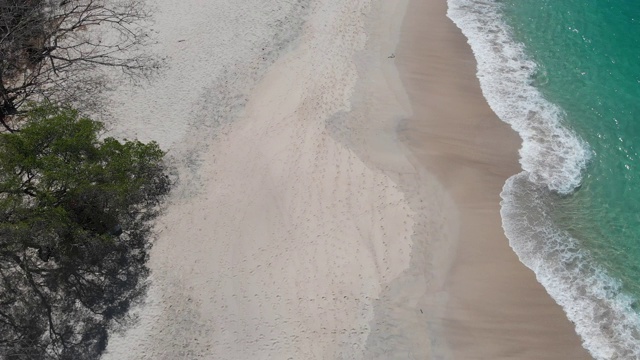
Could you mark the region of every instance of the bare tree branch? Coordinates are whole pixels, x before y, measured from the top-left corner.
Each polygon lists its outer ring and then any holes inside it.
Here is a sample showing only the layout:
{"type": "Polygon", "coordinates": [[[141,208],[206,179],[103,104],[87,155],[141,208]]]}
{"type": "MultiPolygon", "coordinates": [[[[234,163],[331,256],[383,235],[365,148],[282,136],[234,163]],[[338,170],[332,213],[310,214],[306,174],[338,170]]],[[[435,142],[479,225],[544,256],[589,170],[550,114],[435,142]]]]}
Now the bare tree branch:
{"type": "Polygon", "coordinates": [[[31,101],[47,100],[54,103],[64,103],[87,108],[98,106],[101,92],[106,88],[107,79],[119,74],[133,81],[144,80],[155,74],[162,67],[163,60],[148,53],[148,46],[152,44],[151,29],[151,14],[143,0],[0,0],[0,124],[7,132],[19,129],[19,116],[24,105],[31,101]]]}

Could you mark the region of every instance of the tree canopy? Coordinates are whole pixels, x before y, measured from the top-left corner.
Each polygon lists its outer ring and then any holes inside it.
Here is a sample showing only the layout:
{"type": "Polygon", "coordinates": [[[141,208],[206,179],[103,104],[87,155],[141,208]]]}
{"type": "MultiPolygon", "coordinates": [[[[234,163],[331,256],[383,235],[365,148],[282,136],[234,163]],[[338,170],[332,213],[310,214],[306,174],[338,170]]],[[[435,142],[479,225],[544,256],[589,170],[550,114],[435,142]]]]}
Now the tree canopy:
{"type": "Polygon", "coordinates": [[[17,132],[0,134],[0,359],[96,359],[107,345],[107,328],[114,321],[122,321],[133,303],[144,294],[148,269],[146,265],[150,245],[152,221],[158,216],[161,203],[170,190],[170,182],[163,160],[164,153],[155,142],[146,144],[136,141],[119,141],[113,138],[99,138],[103,127],[100,123],[79,115],[75,109],[45,105],[29,109],[23,128],[17,132]]]}

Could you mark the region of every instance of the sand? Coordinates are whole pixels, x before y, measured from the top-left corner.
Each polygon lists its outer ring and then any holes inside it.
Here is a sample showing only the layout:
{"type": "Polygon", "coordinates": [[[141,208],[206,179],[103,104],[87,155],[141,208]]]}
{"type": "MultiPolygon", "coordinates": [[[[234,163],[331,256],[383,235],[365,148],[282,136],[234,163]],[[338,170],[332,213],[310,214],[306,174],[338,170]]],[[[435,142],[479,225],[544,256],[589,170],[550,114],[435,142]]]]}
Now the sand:
{"type": "Polygon", "coordinates": [[[506,178],[520,171],[516,153],[521,141],[508,126],[497,119],[482,96],[475,73],[475,61],[463,35],[446,16],[446,4],[444,0],[410,1],[396,60],[413,107],[414,113],[400,134],[420,162],[437,176],[451,194],[460,212],[460,233],[456,256],[441,288],[449,296],[442,319],[445,337],[454,359],[589,359],[573,327],[559,307],[536,280],[534,274],[520,263],[504,235],[499,214],[499,194],[506,178]]]}
{"type": "MultiPolygon", "coordinates": [[[[136,326],[111,340],[106,359],[362,359],[379,295],[386,285],[409,266],[415,213],[392,177],[366,163],[353,151],[335,139],[329,125],[336,115],[351,111],[350,101],[358,76],[354,56],[365,48],[364,15],[369,11],[369,1],[318,1],[297,47],[280,58],[247,96],[249,102],[231,123],[220,126],[213,139],[196,137],[185,139],[205,148],[198,171],[199,186],[195,194],[176,193],[157,227],[160,233],[151,255],[152,285],[136,326]]],[[[195,177],[187,177],[179,187],[189,186],[195,177]]],[[[399,168],[412,166],[407,162],[393,166],[399,168]]],[[[377,143],[389,148],[384,138],[377,143]]]]}
{"type": "Polygon", "coordinates": [[[165,13],[158,21],[161,51],[173,57],[174,65],[166,76],[143,90],[121,90],[117,114],[129,114],[127,123],[114,124],[114,132],[155,140],[167,149],[181,179],[156,227],[159,233],[150,258],[151,284],[145,304],[136,310],[139,321],[122,333],[113,333],[105,359],[361,359],[586,358],[569,321],[511,251],[500,227],[498,192],[507,177],[519,171],[516,155],[519,139],[488,109],[474,76],[475,62],[461,34],[444,15],[445,1],[319,0],[298,8],[285,1],[262,10],[225,1],[219,3],[188,0],[175,12],[171,0],[157,0],[165,13]],[[309,11],[299,35],[281,24],[309,11]],[[256,33],[292,40],[271,50],[256,33]],[[267,18],[284,6],[293,7],[275,20],[267,18]],[[178,109],[169,106],[175,95],[180,102],[178,109]],[[244,19],[248,10],[259,14],[244,19]],[[219,23],[210,19],[220,13],[219,23]]]}

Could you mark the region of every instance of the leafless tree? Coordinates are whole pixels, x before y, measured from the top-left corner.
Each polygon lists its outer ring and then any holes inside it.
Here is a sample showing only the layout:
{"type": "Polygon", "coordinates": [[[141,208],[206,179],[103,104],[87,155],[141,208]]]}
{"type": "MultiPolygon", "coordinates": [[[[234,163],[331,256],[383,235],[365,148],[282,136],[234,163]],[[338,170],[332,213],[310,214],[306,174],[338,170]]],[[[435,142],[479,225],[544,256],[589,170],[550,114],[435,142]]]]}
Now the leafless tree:
{"type": "Polygon", "coordinates": [[[100,93],[110,84],[107,80],[117,73],[135,81],[147,78],[159,70],[163,60],[148,53],[148,46],[153,41],[150,35],[151,15],[144,0],[0,0],[0,124],[4,131],[14,131],[19,128],[20,117],[27,102],[46,100],[53,103],[65,103],[85,108],[99,105],[100,93]]]}

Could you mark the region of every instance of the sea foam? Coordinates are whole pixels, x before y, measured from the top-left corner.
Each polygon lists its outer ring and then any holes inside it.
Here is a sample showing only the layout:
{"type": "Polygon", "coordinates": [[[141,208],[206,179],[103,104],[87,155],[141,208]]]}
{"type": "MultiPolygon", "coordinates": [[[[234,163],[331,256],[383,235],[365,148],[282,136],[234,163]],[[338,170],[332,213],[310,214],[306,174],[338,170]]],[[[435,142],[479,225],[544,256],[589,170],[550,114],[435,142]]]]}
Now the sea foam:
{"type": "Polygon", "coordinates": [[[578,240],[556,227],[550,213],[553,201],[574,191],[580,186],[583,172],[590,158],[589,146],[571,130],[563,125],[564,111],[545,99],[534,83],[543,72],[526,54],[524,45],[513,40],[509,26],[503,20],[500,5],[496,1],[449,0],[448,15],[466,36],[478,63],[478,76],[484,96],[496,114],[518,132],[523,141],[520,151],[520,162],[524,171],[508,179],[501,194],[501,215],[506,236],[522,263],[534,271],[538,280],[562,307],[582,338],[584,347],[597,359],[640,358],[638,321],[632,308],[633,300],[621,292],[621,284],[597,266],[587,250],[580,248],[578,240]]]}
{"type": "Polygon", "coordinates": [[[582,337],[584,347],[597,359],[640,359],[640,349],[638,348],[640,323],[633,309],[634,299],[623,293],[620,281],[611,277],[597,265],[589,252],[580,247],[579,241],[566,232],[555,227],[549,211],[556,195],[545,189],[530,182],[525,171],[510,178],[506,183],[502,192],[501,213],[503,220],[503,227],[512,247],[521,261],[535,272],[538,280],[546,289],[556,302],[561,305],[576,328],[576,332],[582,337]]]}
{"type": "Polygon", "coordinates": [[[524,46],[511,38],[509,28],[502,19],[498,5],[492,1],[480,2],[469,0],[449,0],[449,9],[447,14],[462,31],[468,39],[478,63],[478,76],[484,96],[495,113],[519,133],[524,142],[520,151],[520,162],[522,167],[528,174],[531,181],[563,194],[571,193],[581,182],[581,174],[590,156],[588,145],[569,129],[562,125],[563,111],[557,106],[546,100],[533,84],[538,72],[538,66],[526,56],[524,46]]]}

